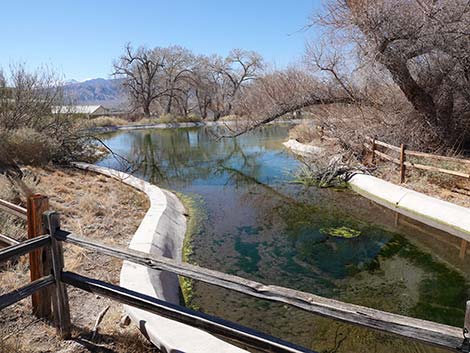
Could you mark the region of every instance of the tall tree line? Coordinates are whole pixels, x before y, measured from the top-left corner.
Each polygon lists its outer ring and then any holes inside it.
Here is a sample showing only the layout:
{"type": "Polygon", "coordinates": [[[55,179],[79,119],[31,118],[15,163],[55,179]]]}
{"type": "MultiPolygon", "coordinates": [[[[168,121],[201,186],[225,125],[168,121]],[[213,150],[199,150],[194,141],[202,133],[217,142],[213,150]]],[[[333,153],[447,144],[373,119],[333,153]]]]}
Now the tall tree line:
{"type": "Polygon", "coordinates": [[[167,114],[186,116],[190,114],[198,115],[204,119],[209,117],[216,120],[223,116],[233,113],[234,105],[252,81],[261,75],[264,65],[262,57],[256,52],[238,49],[234,49],[225,58],[218,55],[195,55],[189,50],[180,46],[148,48],[142,46],[134,49],[129,43],[120,58],[114,62],[114,75],[123,79],[123,85],[129,96],[134,110],[142,112],[145,116],[167,114]]]}

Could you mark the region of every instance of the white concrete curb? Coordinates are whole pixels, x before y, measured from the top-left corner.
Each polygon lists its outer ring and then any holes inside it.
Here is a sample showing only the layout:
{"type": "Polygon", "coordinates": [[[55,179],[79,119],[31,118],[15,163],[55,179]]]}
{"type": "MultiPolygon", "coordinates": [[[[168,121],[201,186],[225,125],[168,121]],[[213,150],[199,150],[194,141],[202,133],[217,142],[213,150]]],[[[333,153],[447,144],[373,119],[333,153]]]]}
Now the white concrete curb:
{"type": "MultiPolygon", "coordinates": [[[[186,220],[184,207],[176,196],[172,193],[128,174],[111,169],[85,163],[73,163],[78,168],[95,172],[114,178],[145,193],[150,201],[150,206],[140,225],[129,244],[129,248],[151,254],[168,257],[181,262],[182,247],[186,229],[186,220]]],[[[146,311],[124,305],[125,310],[142,331],[162,352],[171,353],[205,353],[209,352],[232,353],[246,353],[248,352],[219,339],[204,331],[159,316],[146,311]]],[[[178,277],[173,274],[154,270],[125,261],[122,266],[120,283],[123,287],[179,305],[179,284],[178,277]]]]}
{"type": "MultiPolygon", "coordinates": [[[[199,122],[165,123],[146,124],[138,125],[127,125],[111,126],[99,127],[91,128],[90,131],[95,132],[102,133],[118,131],[123,130],[131,130],[154,129],[184,128],[193,127],[216,126],[235,126],[244,127],[247,122],[245,121],[208,121],[206,122],[199,122]]],[[[291,119],[287,120],[282,120],[270,122],[269,124],[283,123],[292,124],[299,124],[306,121],[309,121],[309,119],[291,119]]]]}
{"type": "Polygon", "coordinates": [[[356,174],[348,181],[351,189],[363,196],[397,212],[433,227],[439,229],[463,239],[470,241],[470,209],[445,201],[399,186],[370,175],[360,174],[356,174]]]}
{"type": "Polygon", "coordinates": [[[294,152],[303,156],[316,155],[320,153],[324,150],[323,148],[311,145],[304,144],[297,141],[293,139],[289,139],[288,141],[283,143],[284,146],[290,149],[294,152]]]}
{"type": "MultiPolygon", "coordinates": [[[[445,201],[399,186],[376,177],[364,174],[356,174],[347,182],[352,190],[363,196],[399,213],[433,227],[439,229],[463,239],[470,241],[470,209],[445,201]]],[[[300,143],[296,141],[298,145],[291,149],[295,154],[299,145],[303,145],[302,151],[301,155],[305,155],[306,148],[311,146],[300,143]]],[[[313,156],[316,153],[308,153],[313,156]]]]}

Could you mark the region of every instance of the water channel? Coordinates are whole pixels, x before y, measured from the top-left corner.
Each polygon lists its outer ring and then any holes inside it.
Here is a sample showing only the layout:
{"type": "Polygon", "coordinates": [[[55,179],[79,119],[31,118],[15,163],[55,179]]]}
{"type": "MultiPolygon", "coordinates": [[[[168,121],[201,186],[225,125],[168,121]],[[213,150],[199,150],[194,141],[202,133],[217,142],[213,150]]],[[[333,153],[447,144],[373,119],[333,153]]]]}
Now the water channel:
{"type": "MultiPolygon", "coordinates": [[[[191,202],[190,254],[188,262],[269,284],[275,284],[370,307],[461,327],[463,322],[465,302],[469,297],[470,269],[470,254],[464,259],[459,258],[458,239],[403,217],[396,218],[394,213],[348,190],[322,189],[294,183],[294,172],[301,164],[297,157],[282,147],[291,125],[278,124],[267,126],[234,139],[215,140],[216,127],[142,130],[120,132],[104,135],[107,144],[116,152],[139,166],[135,174],[160,186],[180,193],[191,202]]],[[[321,352],[439,352],[438,349],[316,316],[291,307],[250,298],[240,294],[195,282],[189,306],[259,330],[321,352]]],[[[98,164],[125,171],[130,165],[109,155],[98,164]]]]}

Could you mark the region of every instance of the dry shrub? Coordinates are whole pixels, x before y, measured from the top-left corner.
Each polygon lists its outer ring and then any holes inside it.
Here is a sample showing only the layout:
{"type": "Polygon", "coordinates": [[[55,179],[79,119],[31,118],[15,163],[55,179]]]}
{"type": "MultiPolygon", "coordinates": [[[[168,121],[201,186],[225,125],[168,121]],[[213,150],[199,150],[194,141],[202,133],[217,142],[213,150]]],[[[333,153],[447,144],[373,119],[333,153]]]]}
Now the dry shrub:
{"type": "Polygon", "coordinates": [[[9,78],[4,78],[0,71],[0,157],[4,156],[11,157],[21,164],[45,164],[51,162],[65,163],[77,159],[85,159],[93,152],[90,148],[91,139],[85,132],[80,120],[69,114],[53,114],[56,107],[64,105],[65,101],[62,90],[62,84],[52,71],[45,69],[40,69],[34,72],[27,72],[23,65],[12,67],[9,78]]]}
{"type": "Polygon", "coordinates": [[[27,165],[40,165],[45,164],[53,158],[57,151],[54,151],[52,140],[43,134],[31,128],[22,128],[15,130],[5,131],[0,135],[3,142],[13,159],[27,165]]]}
{"type": "Polygon", "coordinates": [[[293,127],[289,132],[289,138],[294,139],[302,143],[309,143],[320,139],[320,133],[318,128],[314,124],[310,123],[303,123],[293,127]]]}
{"type": "Polygon", "coordinates": [[[11,182],[5,177],[1,175],[0,176],[0,199],[4,200],[11,201],[16,197],[16,194],[13,189],[12,186],[11,182]]]}
{"type": "Polygon", "coordinates": [[[236,121],[241,119],[243,117],[238,116],[234,114],[229,114],[231,115],[227,115],[220,118],[219,121],[236,121]]]}
{"type": "Polygon", "coordinates": [[[119,126],[126,125],[130,122],[126,120],[119,117],[109,116],[102,116],[91,119],[87,122],[93,127],[119,126]]]}

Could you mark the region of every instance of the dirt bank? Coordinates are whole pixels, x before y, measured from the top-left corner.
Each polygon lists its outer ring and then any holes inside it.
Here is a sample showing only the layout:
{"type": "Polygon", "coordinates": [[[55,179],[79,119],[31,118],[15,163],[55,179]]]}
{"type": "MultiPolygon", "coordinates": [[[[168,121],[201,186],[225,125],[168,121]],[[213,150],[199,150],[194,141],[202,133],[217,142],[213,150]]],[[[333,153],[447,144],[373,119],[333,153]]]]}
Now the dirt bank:
{"type": "MultiPolygon", "coordinates": [[[[31,169],[31,174],[26,178],[28,183],[33,186],[34,190],[50,197],[51,208],[62,213],[62,228],[105,243],[126,246],[136,231],[149,206],[146,197],[142,194],[118,181],[94,173],[71,169],[47,168],[49,169],[31,169]]],[[[69,288],[73,329],[73,340],[62,342],[54,336],[55,330],[49,323],[37,320],[31,314],[31,301],[27,299],[0,312],[0,353],[13,352],[61,352],[65,353],[86,352],[156,352],[157,350],[145,339],[134,325],[121,327],[120,323],[123,312],[122,305],[104,298],[86,293],[77,289],[69,288]],[[110,308],[100,326],[100,334],[92,341],[91,331],[99,312],[109,305],[110,308]]],[[[65,245],[65,263],[67,269],[118,284],[122,261],[98,255],[74,246],[65,245]]],[[[5,293],[27,282],[29,276],[26,256],[16,262],[0,268],[0,292],[5,293]]],[[[0,179],[0,198],[15,198],[6,180],[0,179]]],[[[23,225],[7,222],[10,231],[19,236],[25,233],[23,225]]]]}

